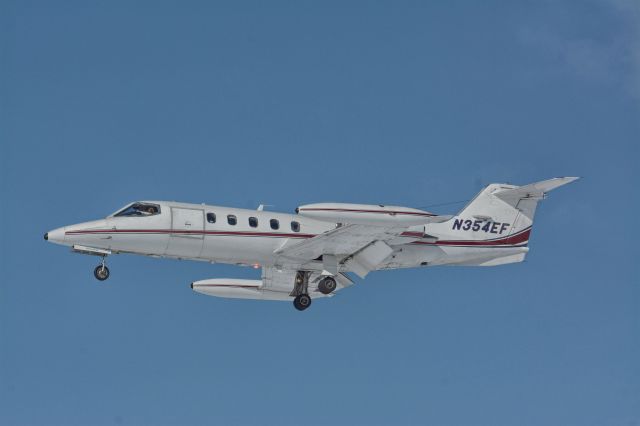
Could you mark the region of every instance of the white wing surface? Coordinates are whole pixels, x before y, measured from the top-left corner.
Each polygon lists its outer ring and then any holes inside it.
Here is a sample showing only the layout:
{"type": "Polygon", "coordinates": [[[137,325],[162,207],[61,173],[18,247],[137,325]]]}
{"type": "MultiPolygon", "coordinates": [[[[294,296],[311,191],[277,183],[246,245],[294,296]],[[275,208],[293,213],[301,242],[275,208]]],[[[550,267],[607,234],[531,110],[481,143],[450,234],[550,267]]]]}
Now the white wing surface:
{"type": "Polygon", "coordinates": [[[363,277],[388,257],[393,251],[390,245],[400,243],[406,243],[421,238],[424,234],[424,227],[412,227],[411,230],[420,229],[419,231],[409,231],[409,228],[400,226],[378,226],[358,224],[350,224],[341,226],[307,240],[295,243],[289,240],[274,252],[282,263],[304,263],[316,260],[321,260],[323,264],[323,270],[325,274],[335,275],[340,269],[352,271],[363,277]]]}
{"type": "Polygon", "coordinates": [[[398,229],[401,233],[405,228],[394,228],[366,225],[359,225],[351,224],[339,227],[294,245],[286,245],[275,251],[275,253],[283,257],[300,260],[312,260],[324,254],[338,255],[351,254],[359,250],[374,241],[379,240],[387,240],[392,239],[398,236],[398,229]]]}

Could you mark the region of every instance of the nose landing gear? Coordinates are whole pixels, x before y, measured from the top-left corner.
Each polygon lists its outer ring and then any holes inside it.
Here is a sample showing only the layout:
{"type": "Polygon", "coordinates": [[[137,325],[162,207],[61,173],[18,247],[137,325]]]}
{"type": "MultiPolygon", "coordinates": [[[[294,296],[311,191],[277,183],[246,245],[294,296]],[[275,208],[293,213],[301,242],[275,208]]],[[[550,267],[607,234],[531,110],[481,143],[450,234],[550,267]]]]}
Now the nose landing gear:
{"type": "Polygon", "coordinates": [[[105,257],[103,257],[100,265],[97,266],[94,270],[94,277],[100,281],[104,281],[109,278],[110,273],[108,268],[105,263],[105,257]]]}

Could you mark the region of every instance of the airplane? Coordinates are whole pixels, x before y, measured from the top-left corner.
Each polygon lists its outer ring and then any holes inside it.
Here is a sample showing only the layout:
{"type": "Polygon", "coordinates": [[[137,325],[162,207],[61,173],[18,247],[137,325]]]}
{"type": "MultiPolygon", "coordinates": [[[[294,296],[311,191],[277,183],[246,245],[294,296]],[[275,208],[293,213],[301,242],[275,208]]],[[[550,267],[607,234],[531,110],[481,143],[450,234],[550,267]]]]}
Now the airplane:
{"type": "Polygon", "coordinates": [[[262,268],[261,280],[222,278],[208,279],[191,282],[194,291],[207,295],[229,298],[292,301],[296,310],[303,311],[317,298],[334,296],[337,292],[354,284],[349,272],[363,278],[372,271],[444,265],[467,266],[495,266],[523,261],[529,250],[528,244],[537,205],[551,190],[574,181],[578,177],[560,177],[522,186],[506,184],[489,184],[456,215],[439,215],[419,209],[397,206],[338,203],[321,203],[301,205],[291,214],[265,211],[262,205],[256,210],[162,201],[140,201],[131,203],[105,218],[58,228],[45,234],[44,240],[71,247],[72,252],[99,256],[102,260],[94,270],[94,277],[103,282],[111,275],[105,261],[108,255],[123,253],[230,264],[262,268]]]}

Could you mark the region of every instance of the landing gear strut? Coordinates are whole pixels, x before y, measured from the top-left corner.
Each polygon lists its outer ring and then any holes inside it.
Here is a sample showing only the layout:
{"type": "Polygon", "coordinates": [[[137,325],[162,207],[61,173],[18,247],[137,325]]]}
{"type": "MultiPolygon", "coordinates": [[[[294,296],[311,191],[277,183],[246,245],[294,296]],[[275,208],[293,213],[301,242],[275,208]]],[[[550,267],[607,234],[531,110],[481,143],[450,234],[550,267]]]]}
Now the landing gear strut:
{"type": "Polygon", "coordinates": [[[101,264],[97,266],[94,270],[94,277],[100,281],[103,281],[109,278],[110,273],[108,268],[105,263],[105,257],[102,257],[102,259],[101,264]]]}
{"type": "Polygon", "coordinates": [[[294,282],[294,288],[290,295],[291,296],[295,297],[293,302],[294,306],[297,310],[302,311],[308,308],[311,304],[311,298],[308,293],[308,282],[310,273],[307,271],[297,271],[294,282]]]}

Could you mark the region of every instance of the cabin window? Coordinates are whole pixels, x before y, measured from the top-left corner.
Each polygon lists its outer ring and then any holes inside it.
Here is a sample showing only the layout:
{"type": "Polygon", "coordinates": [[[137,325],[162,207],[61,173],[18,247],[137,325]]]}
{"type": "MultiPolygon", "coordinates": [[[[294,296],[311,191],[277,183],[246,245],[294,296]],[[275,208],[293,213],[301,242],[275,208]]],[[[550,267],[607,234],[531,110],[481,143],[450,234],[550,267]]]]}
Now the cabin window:
{"type": "Polygon", "coordinates": [[[278,230],[279,228],[279,221],[276,219],[271,219],[270,221],[270,225],[271,229],[278,230]]]}
{"type": "Polygon", "coordinates": [[[207,213],[206,218],[207,216],[207,222],[211,223],[215,223],[216,221],[216,217],[215,213],[207,213]]]}
{"type": "Polygon", "coordinates": [[[160,214],[160,206],[156,204],[146,203],[142,203],[138,202],[130,205],[114,215],[114,216],[119,217],[144,216],[148,216],[160,214]]]}
{"type": "Polygon", "coordinates": [[[234,215],[228,215],[227,218],[228,224],[231,225],[236,225],[237,223],[237,217],[234,215]]]}
{"type": "Polygon", "coordinates": [[[255,217],[249,217],[249,219],[248,219],[250,227],[256,228],[258,225],[258,219],[255,217]]]}
{"type": "Polygon", "coordinates": [[[294,232],[299,232],[300,230],[300,223],[296,221],[292,221],[291,224],[291,230],[294,232]]]}

